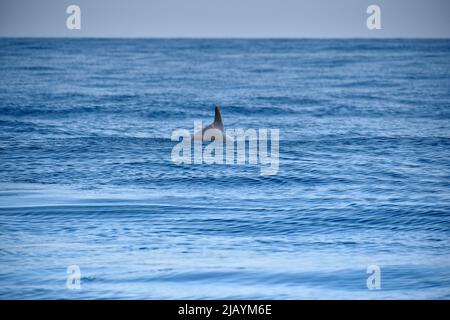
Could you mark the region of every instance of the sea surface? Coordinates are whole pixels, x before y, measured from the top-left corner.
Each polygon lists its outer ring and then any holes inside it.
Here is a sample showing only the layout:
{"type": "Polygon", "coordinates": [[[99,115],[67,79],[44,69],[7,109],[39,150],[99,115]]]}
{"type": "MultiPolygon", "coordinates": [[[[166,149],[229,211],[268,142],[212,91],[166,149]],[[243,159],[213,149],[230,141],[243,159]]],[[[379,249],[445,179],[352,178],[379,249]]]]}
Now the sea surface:
{"type": "Polygon", "coordinates": [[[128,39],[5,39],[0,39],[0,299],[322,299],[450,299],[450,40],[362,40],[128,39]],[[171,161],[171,150],[179,142],[171,140],[172,131],[182,128],[193,131],[193,120],[213,121],[215,105],[220,105],[225,128],[280,129],[279,171],[276,175],[262,176],[259,164],[176,164],[171,161]],[[381,289],[367,289],[367,267],[374,264],[380,268],[381,289]],[[81,289],[67,288],[67,267],[76,264],[81,272],[81,289]]]}

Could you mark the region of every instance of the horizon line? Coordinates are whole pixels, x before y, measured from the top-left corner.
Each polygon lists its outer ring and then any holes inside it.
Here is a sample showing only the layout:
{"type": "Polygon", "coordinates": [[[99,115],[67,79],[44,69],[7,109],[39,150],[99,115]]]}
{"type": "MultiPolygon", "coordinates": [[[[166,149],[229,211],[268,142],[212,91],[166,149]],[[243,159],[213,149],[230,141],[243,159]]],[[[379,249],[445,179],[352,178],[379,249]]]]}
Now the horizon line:
{"type": "Polygon", "coordinates": [[[450,40],[450,36],[448,37],[431,36],[427,37],[421,36],[405,36],[365,37],[360,36],[354,37],[307,37],[309,36],[301,37],[262,37],[257,36],[249,37],[225,37],[221,36],[213,37],[205,36],[207,37],[191,36],[168,36],[164,37],[156,36],[86,36],[7,36],[0,36],[0,39],[72,39],[76,40],[87,39],[120,39],[153,40],[450,40]]]}

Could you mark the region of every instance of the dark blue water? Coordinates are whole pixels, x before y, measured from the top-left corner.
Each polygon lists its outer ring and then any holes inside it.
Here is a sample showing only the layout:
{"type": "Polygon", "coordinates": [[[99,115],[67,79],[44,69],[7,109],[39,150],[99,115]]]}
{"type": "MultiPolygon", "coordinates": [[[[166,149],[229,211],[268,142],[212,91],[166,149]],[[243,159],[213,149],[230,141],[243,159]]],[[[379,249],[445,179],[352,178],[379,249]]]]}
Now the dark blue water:
{"type": "Polygon", "coordinates": [[[0,299],[91,298],[289,298],[450,298],[450,40],[124,40],[0,39],[0,299]],[[180,128],[192,129],[195,118],[211,122],[214,105],[220,104],[226,128],[280,128],[280,167],[277,175],[261,177],[259,165],[177,165],[171,162],[171,131],[180,128]],[[66,267],[75,264],[81,268],[81,290],[66,289],[66,267]],[[381,290],[367,290],[366,266],[374,264],[381,268],[381,290]]]}

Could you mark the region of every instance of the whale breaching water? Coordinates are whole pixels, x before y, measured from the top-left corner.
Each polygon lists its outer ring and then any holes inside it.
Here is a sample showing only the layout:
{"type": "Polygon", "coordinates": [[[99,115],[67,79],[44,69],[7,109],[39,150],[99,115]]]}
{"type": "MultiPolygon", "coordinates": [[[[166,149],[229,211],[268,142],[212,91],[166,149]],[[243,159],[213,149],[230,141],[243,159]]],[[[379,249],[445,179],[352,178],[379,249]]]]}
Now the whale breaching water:
{"type": "Polygon", "coordinates": [[[197,131],[194,135],[194,140],[201,140],[210,141],[214,136],[221,135],[225,141],[225,137],[224,127],[223,123],[219,106],[215,106],[215,115],[214,122],[207,126],[201,130],[197,131]],[[206,130],[207,131],[212,134],[209,134],[205,135],[206,130]]]}
{"type": "Polygon", "coordinates": [[[249,128],[245,130],[241,128],[229,128],[225,130],[219,106],[215,106],[215,113],[214,122],[204,128],[201,120],[194,120],[194,128],[193,133],[189,130],[180,128],[173,131],[171,137],[171,141],[181,141],[172,148],[171,159],[175,164],[230,164],[245,165],[247,160],[249,165],[261,164],[260,175],[272,175],[277,174],[279,167],[279,129],[256,128],[249,128]],[[268,140],[270,130],[270,144],[268,140]]]}

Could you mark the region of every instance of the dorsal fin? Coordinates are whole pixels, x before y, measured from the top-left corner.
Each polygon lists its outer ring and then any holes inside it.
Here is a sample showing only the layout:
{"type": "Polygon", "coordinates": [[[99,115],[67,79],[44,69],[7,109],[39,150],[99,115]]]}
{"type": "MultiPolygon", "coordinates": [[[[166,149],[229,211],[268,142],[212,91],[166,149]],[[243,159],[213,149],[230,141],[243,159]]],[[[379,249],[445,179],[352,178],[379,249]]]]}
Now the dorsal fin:
{"type": "Polygon", "coordinates": [[[218,105],[214,111],[215,112],[214,119],[214,123],[215,125],[219,125],[223,126],[222,117],[221,113],[220,115],[220,109],[218,105]]]}
{"type": "Polygon", "coordinates": [[[216,127],[220,127],[223,131],[223,124],[220,110],[219,106],[216,106],[215,109],[215,113],[214,126],[216,127]]]}
{"type": "Polygon", "coordinates": [[[207,126],[202,129],[201,131],[197,131],[194,135],[194,139],[197,140],[203,140],[204,138],[203,136],[205,132],[211,129],[213,129],[220,130],[223,134],[224,132],[224,127],[219,106],[215,106],[215,115],[214,122],[207,126]]]}

